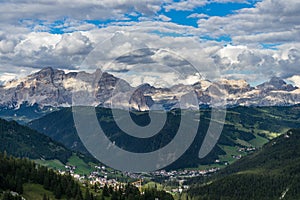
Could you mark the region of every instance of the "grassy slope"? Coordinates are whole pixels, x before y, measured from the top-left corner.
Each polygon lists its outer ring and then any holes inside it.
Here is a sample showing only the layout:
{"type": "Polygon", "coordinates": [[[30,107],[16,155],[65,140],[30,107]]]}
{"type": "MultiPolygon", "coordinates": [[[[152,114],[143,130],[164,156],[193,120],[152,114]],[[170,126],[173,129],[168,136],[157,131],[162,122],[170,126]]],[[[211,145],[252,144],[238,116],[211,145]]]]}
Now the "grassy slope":
{"type": "MultiPolygon", "coordinates": [[[[83,175],[87,175],[91,173],[94,169],[94,168],[97,164],[98,163],[88,162],[87,162],[80,158],[78,155],[74,154],[68,159],[66,165],[75,166],[76,166],[76,168],[75,173],[78,174],[83,175]]],[[[33,160],[37,163],[50,168],[58,170],[65,170],[65,164],[62,163],[58,160],[44,160],[36,159],[38,160],[33,160]]]]}
{"type": "Polygon", "coordinates": [[[45,193],[47,197],[49,197],[50,200],[54,200],[55,198],[52,192],[49,191],[44,189],[42,185],[36,184],[32,184],[26,183],[28,184],[24,184],[24,192],[22,196],[26,199],[31,200],[42,200],[45,193]]]}

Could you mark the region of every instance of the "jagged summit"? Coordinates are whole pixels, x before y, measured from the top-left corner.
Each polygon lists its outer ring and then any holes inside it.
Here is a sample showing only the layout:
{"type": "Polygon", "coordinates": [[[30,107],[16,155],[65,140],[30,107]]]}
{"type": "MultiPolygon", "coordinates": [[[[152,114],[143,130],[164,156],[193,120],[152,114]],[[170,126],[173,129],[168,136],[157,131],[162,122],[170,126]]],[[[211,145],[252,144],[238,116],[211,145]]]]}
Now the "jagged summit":
{"type": "Polygon", "coordinates": [[[292,91],[297,89],[299,88],[292,86],[294,85],[288,84],[282,79],[278,77],[272,77],[270,80],[270,81],[263,83],[257,86],[257,88],[265,90],[277,90],[292,91]]]}

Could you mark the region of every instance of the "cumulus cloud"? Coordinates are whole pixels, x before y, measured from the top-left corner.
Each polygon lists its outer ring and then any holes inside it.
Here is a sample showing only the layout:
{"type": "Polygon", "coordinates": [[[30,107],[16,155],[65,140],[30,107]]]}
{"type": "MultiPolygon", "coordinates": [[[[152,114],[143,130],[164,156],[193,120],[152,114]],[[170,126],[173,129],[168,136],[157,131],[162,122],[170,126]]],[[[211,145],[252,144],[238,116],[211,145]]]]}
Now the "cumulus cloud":
{"type": "Polygon", "coordinates": [[[248,44],[255,43],[283,43],[300,40],[300,33],[299,31],[300,23],[299,19],[300,15],[300,2],[296,0],[280,0],[276,1],[270,0],[266,0],[256,3],[255,8],[244,8],[231,15],[223,17],[216,16],[205,19],[200,19],[198,22],[199,27],[208,34],[213,33],[212,35],[216,37],[226,34],[231,36],[233,41],[236,43],[248,44]]]}
{"type": "Polygon", "coordinates": [[[244,45],[232,46],[230,45],[219,50],[214,56],[215,63],[222,69],[222,75],[228,78],[228,77],[237,79],[241,78],[252,81],[256,78],[255,82],[261,82],[265,80],[274,76],[278,76],[282,78],[288,78],[296,74],[300,74],[299,65],[300,58],[300,54],[299,50],[286,44],[282,47],[278,49],[264,49],[245,46],[244,45]]]}
{"type": "Polygon", "coordinates": [[[161,9],[162,2],[159,0],[150,0],[145,3],[141,1],[123,0],[116,0],[112,1],[110,0],[94,1],[84,0],[86,1],[78,0],[47,0],[41,1],[33,0],[23,0],[18,2],[10,1],[6,1],[1,3],[0,12],[0,16],[1,20],[5,21],[9,21],[11,23],[17,24],[20,19],[36,19],[50,21],[60,20],[61,19],[67,17],[78,20],[85,19],[105,19],[109,18],[114,19],[118,19],[124,17],[124,14],[134,11],[147,15],[151,15],[155,13],[161,9]]]}
{"type": "Polygon", "coordinates": [[[246,3],[249,1],[245,0],[179,0],[181,1],[168,3],[163,7],[168,11],[172,10],[183,11],[194,10],[195,8],[204,6],[208,4],[215,3],[246,3]]]}
{"type": "Polygon", "coordinates": [[[92,49],[93,48],[92,44],[89,39],[89,38],[83,35],[79,32],[77,32],[70,34],[63,34],[59,42],[54,47],[58,54],[77,55],[85,55],[89,53],[92,49]]]}
{"type": "Polygon", "coordinates": [[[300,74],[300,53],[299,49],[290,48],[288,52],[288,59],[284,59],[279,61],[279,64],[281,68],[280,73],[281,77],[282,77],[286,78],[294,75],[295,74],[300,74]]]}
{"type": "Polygon", "coordinates": [[[245,0],[181,0],[177,2],[173,2],[169,3],[163,7],[168,11],[172,10],[181,11],[185,11],[194,10],[195,8],[204,6],[208,4],[215,3],[246,3],[249,1],[245,0]]]}
{"type": "Polygon", "coordinates": [[[11,65],[23,67],[27,67],[38,68],[50,66],[57,68],[62,67],[67,69],[71,69],[80,63],[93,47],[88,37],[85,36],[78,32],[67,34],[60,35],[47,33],[43,32],[34,32],[24,36],[24,39],[14,43],[10,46],[5,45],[6,41],[1,39],[0,46],[0,50],[2,53],[0,54],[1,62],[0,61],[1,66],[11,65]],[[2,48],[2,44],[4,48],[2,48]]]}
{"type": "Polygon", "coordinates": [[[165,6],[166,11],[174,10],[179,11],[185,11],[192,10],[197,7],[206,5],[209,2],[206,0],[182,0],[178,2],[174,2],[165,6]]]}
{"type": "MultiPolygon", "coordinates": [[[[113,73],[119,73],[136,74],[140,73],[148,74],[153,73],[153,70],[162,76],[167,72],[162,70],[166,68],[156,67],[159,66],[164,66],[168,68],[168,71],[180,72],[181,76],[185,78],[190,75],[199,72],[207,77],[217,75],[213,62],[209,55],[216,51],[216,48],[212,48],[208,43],[202,44],[194,37],[180,37],[176,38],[170,37],[162,37],[137,29],[134,31],[120,32],[96,46],[96,47],[89,55],[81,67],[84,70],[89,70],[94,67],[101,66],[101,69],[113,73]]],[[[160,79],[156,74],[157,80],[160,79]]],[[[117,76],[122,76],[122,74],[118,74],[117,76]]]]}

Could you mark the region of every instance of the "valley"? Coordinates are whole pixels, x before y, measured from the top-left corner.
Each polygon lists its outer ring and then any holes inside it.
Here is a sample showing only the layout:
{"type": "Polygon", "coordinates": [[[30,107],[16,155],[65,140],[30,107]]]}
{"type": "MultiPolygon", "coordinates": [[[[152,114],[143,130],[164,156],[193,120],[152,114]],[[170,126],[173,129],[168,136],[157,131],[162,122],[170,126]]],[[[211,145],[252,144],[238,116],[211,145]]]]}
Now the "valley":
{"type": "MultiPolygon", "coordinates": [[[[92,157],[80,142],[74,126],[71,108],[62,108],[40,117],[27,124],[30,128],[12,121],[1,120],[1,151],[19,157],[29,157],[37,163],[56,170],[61,174],[69,174],[83,185],[87,182],[92,185],[99,184],[99,191],[102,191],[105,185],[115,187],[120,184],[142,180],[142,187],[147,188],[152,181],[163,190],[172,194],[175,199],[191,198],[197,200],[202,191],[208,195],[202,198],[218,198],[204,191],[214,185],[218,188],[219,181],[227,180],[237,181],[242,180],[246,182],[249,180],[262,181],[254,174],[263,173],[264,167],[255,167],[266,164],[265,158],[261,158],[262,152],[276,161],[277,153],[281,159],[280,154],[286,149],[282,143],[275,152],[270,154],[269,146],[279,141],[295,141],[291,145],[291,151],[295,151],[297,143],[297,130],[288,130],[300,127],[299,116],[300,118],[299,105],[279,107],[237,107],[227,109],[225,124],[222,134],[214,150],[206,158],[198,159],[198,152],[203,139],[204,132],[207,128],[211,112],[209,108],[200,110],[200,125],[196,139],[186,153],[174,163],[165,169],[151,173],[138,173],[120,172],[109,168],[92,157]],[[202,187],[201,183],[207,183],[212,180],[216,180],[212,186],[202,187]],[[291,137],[295,140],[286,140],[291,137]],[[197,188],[200,183],[201,189],[197,188]],[[53,155],[48,153],[52,151],[53,155]]],[[[154,149],[163,144],[167,144],[172,137],[171,130],[175,131],[174,122],[179,121],[181,114],[175,110],[168,112],[168,119],[174,123],[170,127],[166,126],[162,132],[164,135],[171,134],[167,137],[162,137],[157,144],[152,141],[146,141],[140,145],[135,145],[122,134],[115,126],[111,113],[111,109],[105,108],[96,108],[99,123],[113,132],[107,132],[108,136],[115,141],[119,140],[118,145],[136,149],[143,147],[149,142],[148,151],[154,149]]],[[[131,117],[139,124],[148,122],[148,111],[144,112],[133,112],[131,117]]],[[[263,178],[272,181],[282,176],[273,176],[271,172],[263,178]]],[[[237,194],[235,198],[239,199],[244,194],[237,194]]],[[[284,156],[289,163],[291,156],[284,156]]],[[[28,185],[23,188],[32,187],[33,186],[28,185]]],[[[214,194],[218,195],[218,189],[214,194]]],[[[273,162],[269,167],[274,166],[273,162]]],[[[274,167],[274,172],[278,171],[274,167]]],[[[139,184],[134,186],[141,187],[139,184]]]]}

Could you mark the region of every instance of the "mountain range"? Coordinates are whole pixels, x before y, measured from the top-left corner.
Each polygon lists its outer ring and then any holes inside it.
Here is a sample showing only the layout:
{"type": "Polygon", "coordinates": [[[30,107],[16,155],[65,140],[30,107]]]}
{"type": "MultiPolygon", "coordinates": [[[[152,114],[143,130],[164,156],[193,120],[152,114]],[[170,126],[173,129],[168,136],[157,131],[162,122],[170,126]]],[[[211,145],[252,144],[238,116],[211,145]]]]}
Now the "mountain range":
{"type": "Polygon", "coordinates": [[[40,71],[19,79],[10,81],[0,87],[0,106],[3,108],[18,108],[25,103],[31,105],[37,104],[40,107],[68,107],[72,105],[72,95],[81,95],[85,92],[91,90],[92,95],[88,101],[89,105],[118,108],[129,108],[133,110],[143,111],[147,110],[160,108],[168,110],[179,107],[180,98],[185,95],[191,90],[195,92],[200,106],[205,105],[209,106],[213,97],[212,91],[217,88],[223,94],[226,101],[226,105],[230,107],[239,105],[246,106],[279,106],[294,105],[300,103],[300,89],[292,85],[277,77],[274,77],[270,80],[255,87],[243,80],[232,80],[222,79],[216,82],[212,82],[207,80],[200,80],[192,85],[185,85],[181,84],[175,85],[169,88],[158,88],[146,83],[135,88],[125,81],[109,73],[98,70],[93,73],[79,72],[71,72],[67,73],[61,70],[50,68],[45,68],[40,71]],[[161,106],[153,108],[153,104],[161,106]]]}

